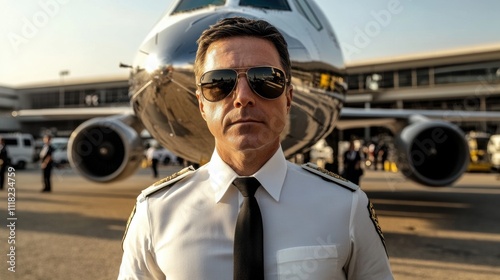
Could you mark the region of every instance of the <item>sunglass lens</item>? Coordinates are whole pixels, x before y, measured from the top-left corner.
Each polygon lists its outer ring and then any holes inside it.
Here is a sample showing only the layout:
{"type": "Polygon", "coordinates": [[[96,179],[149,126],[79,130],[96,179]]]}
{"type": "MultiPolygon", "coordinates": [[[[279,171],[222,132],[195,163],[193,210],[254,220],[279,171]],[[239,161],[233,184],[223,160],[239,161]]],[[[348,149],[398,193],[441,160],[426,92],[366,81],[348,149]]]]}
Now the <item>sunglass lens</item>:
{"type": "Polygon", "coordinates": [[[284,91],[286,80],[285,74],[279,69],[271,67],[258,67],[254,68],[249,68],[247,75],[248,81],[254,92],[264,98],[269,99],[274,99],[280,96],[284,91]]]}
{"type": "Polygon", "coordinates": [[[236,81],[237,77],[237,73],[233,70],[227,69],[218,70],[210,71],[206,73],[202,76],[200,81],[202,94],[207,100],[213,102],[221,100],[231,93],[234,88],[236,81]]]}

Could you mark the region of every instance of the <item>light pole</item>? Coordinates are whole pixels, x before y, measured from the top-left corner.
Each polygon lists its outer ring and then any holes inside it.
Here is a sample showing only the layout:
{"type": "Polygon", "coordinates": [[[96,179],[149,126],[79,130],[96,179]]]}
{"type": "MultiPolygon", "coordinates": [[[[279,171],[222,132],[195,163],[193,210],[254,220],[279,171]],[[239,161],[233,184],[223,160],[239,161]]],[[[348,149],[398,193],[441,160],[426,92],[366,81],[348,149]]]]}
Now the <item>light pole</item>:
{"type": "Polygon", "coordinates": [[[70,75],[69,74],[69,70],[62,70],[59,72],[60,80],[59,97],[59,107],[64,107],[64,76],[70,75]]]}

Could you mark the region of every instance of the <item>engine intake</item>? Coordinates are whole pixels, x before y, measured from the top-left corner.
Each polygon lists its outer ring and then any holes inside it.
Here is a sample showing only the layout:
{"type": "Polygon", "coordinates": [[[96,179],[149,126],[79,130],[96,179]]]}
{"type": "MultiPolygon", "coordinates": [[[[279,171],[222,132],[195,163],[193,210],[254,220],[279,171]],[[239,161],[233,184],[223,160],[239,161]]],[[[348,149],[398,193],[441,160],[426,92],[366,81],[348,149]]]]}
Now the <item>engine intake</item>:
{"type": "Polygon", "coordinates": [[[72,134],[69,140],[68,147],[69,154],[68,156],[71,166],[86,178],[92,181],[104,183],[123,179],[133,174],[139,166],[142,160],[143,154],[142,142],[140,136],[140,132],[142,125],[136,117],[132,115],[116,116],[105,118],[97,118],[89,120],[81,124],[72,134]]]}
{"type": "Polygon", "coordinates": [[[399,135],[396,142],[398,149],[398,164],[399,168],[405,176],[417,182],[425,185],[438,187],[451,185],[454,182],[465,172],[469,163],[469,149],[463,133],[456,125],[442,121],[430,120],[421,116],[412,116],[410,119],[410,124],[403,129],[399,135]]]}

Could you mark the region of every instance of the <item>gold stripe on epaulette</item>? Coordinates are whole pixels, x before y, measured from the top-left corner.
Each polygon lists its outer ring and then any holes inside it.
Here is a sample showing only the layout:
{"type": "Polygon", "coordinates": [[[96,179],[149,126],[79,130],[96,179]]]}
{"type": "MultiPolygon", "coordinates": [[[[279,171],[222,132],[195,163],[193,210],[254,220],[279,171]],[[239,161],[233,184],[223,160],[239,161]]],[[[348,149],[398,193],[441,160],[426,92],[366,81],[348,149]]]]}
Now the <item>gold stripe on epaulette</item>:
{"type": "Polygon", "coordinates": [[[302,165],[302,168],[312,173],[320,176],[339,185],[352,191],[355,191],[360,187],[355,184],[335,173],[327,170],[316,165],[312,163],[307,163],[302,165]]]}
{"type": "Polygon", "coordinates": [[[312,163],[306,163],[305,166],[318,171],[324,174],[335,178],[341,180],[345,182],[350,182],[350,181],[337,174],[326,169],[318,166],[312,163]]]}
{"type": "Polygon", "coordinates": [[[181,180],[195,170],[192,166],[183,169],[154,183],[147,188],[140,193],[142,194],[138,197],[138,201],[141,202],[147,197],[174,184],[178,181],[181,180]]]}
{"type": "Polygon", "coordinates": [[[368,207],[369,216],[372,221],[377,232],[385,249],[387,255],[387,250],[385,240],[382,229],[379,223],[378,218],[375,211],[373,204],[369,201],[368,204],[367,209],[368,207]]]}
{"type": "Polygon", "coordinates": [[[157,186],[169,181],[170,181],[186,173],[194,170],[191,166],[187,168],[185,168],[183,169],[178,172],[177,172],[162,179],[154,183],[152,186],[157,186]]]}
{"type": "Polygon", "coordinates": [[[316,165],[316,170],[340,180],[347,182],[349,182],[350,181],[337,174],[321,167],[317,166],[316,165]]]}

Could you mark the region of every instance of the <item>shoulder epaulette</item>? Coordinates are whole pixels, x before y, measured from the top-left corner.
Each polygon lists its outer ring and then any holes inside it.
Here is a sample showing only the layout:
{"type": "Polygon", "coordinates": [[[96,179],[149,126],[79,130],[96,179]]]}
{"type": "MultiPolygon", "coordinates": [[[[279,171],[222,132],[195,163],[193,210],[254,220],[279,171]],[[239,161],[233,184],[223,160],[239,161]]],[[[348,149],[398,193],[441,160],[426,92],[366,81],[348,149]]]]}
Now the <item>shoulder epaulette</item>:
{"type": "Polygon", "coordinates": [[[302,165],[302,168],[312,173],[320,176],[325,179],[333,182],[349,190],[354,192],[355,191],[359,188],[359,186],[353,183],[337,174],[320,167],[312,163],[307,163],[302,165]]]}
{"type": "MultiPolygon", "coordinates": [[[[138,203],[142,202],[149,196],[167,187],[171,187],[176,182],[187,176],[195,171],[192,165],[179,171],[156,182],[149,187],[143,190],[137,199],[138,203]]],[[[123,248],[123,244],[125,240],[130,224],[135,214],[136,210],[136,204],[134,207],[128,219],[122,240],[122,250],[123,248]]]]}
{"type": "Polygon", "coordinates": [[[175,183],[179,181],[195,171],[194,167],[193,166],[189,166],[177,172],[158,181],[153,184],[149,187],[143,190],[140,195],[138,201],[141,202],[151,195],[167,187],[170,187],[175,183]]]}

